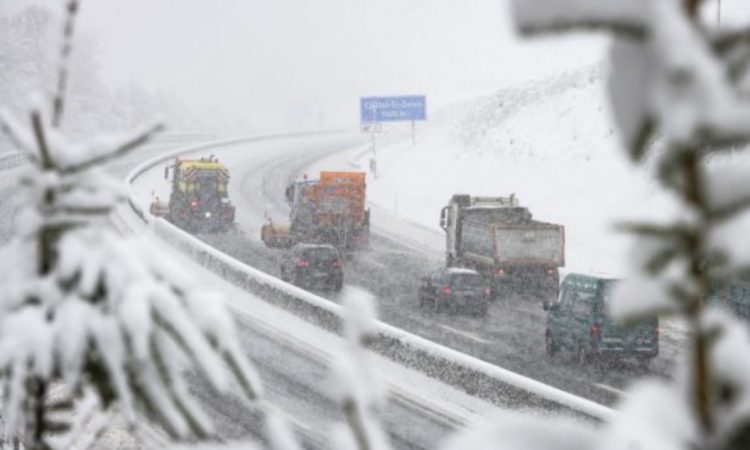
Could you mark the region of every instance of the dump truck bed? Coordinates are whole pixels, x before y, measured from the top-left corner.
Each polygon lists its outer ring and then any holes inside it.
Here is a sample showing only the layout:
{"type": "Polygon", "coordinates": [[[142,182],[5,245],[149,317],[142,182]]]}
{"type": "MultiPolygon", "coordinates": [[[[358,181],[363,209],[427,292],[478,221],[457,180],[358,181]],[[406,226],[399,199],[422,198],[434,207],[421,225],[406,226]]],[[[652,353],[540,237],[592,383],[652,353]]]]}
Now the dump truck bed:
{"type": "Polygon", "coordinates": [[[486,263],[521,265],[538,264],[559,267],[564,266],[564,226],[543,222],[533,221],[514,223],[489,223],[482,221],[466,221],[463,225],[463,249],[466,257],[480,260],[486,263]]]}

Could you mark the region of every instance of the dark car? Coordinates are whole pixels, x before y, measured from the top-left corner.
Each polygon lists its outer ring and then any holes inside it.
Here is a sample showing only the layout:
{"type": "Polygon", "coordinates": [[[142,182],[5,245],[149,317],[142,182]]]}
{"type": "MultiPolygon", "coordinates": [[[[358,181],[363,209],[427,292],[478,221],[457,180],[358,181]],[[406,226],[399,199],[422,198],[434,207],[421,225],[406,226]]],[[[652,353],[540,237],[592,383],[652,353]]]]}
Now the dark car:
{"type": "Polygon", "coordinates": [[[607,314],[607,305],[610,300],[613,289],[618,280],[578,274],[568,274],[561,284],[558,301],[552,304],[544,303],[544,309],[548,311],[545,340],[547,353],[551,356],[561,350],[575,353],[581,363],[593,360],[599,361],[603,357],[634,357],[644,368],[659,353],[659,337],[658,318],[648,319],[629,324],[616,323],[607,314]]]}
{"type": "Polygon", "coordinates": [[[419,289],[419,307],[432,307],[435,311],[448,310],[453,313],[463,310],[470,311],[482,316],[486,315],[491,295],[491,291],[487,282],[482,275],[472,269],[455,268],[442,268],[430,275],[423,278],[419,289]]]}
{"type": "Polygon", "coordinates": [[[281,264],[281,279],[302,287],[322,287],[338,291],[342,289],[343,283],[343,270],[341,258],[337,249],[330,245],[308,244],[297,244],[286,254],[281,264]]]}

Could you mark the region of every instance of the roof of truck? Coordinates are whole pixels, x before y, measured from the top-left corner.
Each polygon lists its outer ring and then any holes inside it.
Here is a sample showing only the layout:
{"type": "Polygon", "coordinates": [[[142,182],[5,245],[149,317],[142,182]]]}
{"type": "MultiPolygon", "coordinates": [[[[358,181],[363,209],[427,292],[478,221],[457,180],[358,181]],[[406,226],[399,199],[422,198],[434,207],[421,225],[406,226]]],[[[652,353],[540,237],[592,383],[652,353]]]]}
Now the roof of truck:
{"type": "Polygon", "coordinates": [[[175,162],[184,168],[191,168],[209,170],[226,170],[226,166],[216,160],[208,161],[210,160],[179,160],[175,162]]]}
{"type": "Polygon", "coordinates": [[[446,272],[453,274],[474,274],[479,275],[479,273],[475,270],[467,268],[455,267],[451,267],[446,269],[446,272]]]}
{"type": "Polygon", "coordinates": [[[323,184],[364,184],[366,175],[365,172],[355,172],[351,171],[347,172],[339,171],[322,171],[320,174],[320,179],[323,184]]]}
{"type": "Polygon", "coordinates": [[[465,209],[525,209],[529,209],[526,207],[516,205],[514,206],[509,205],[491,204],[476,204],[478,205],[473,205],[465,207],[465,209]]]}

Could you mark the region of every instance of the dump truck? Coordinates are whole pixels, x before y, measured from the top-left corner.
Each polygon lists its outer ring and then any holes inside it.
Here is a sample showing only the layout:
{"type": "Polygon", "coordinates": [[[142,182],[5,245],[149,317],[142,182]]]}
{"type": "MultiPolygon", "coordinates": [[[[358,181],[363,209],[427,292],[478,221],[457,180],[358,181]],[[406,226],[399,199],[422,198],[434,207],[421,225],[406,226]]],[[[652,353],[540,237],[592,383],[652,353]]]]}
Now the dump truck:
{"type": "Polygon", "coordinates": [[[369,246],[370,224],[369,210],[366,206],[366,184],[364,172],[340,172],[322,171],[319,179],[305,179],[293,182],[286,188],[285,197],[290,206],[289,223],[276,223],[270,220],[261,228],[261,238],[268,247],[286,247],[303,242],[331,244],[339,248],[351,249],[369,246]]]}
{"type": "Polygon", "coordinates": [[[197,159],[176,159],[172,165],[165,167],[164,177],[169,181],[171,173],[171,191],[168,203],[161,202],[157,197],[151,205],[149,210],[153,215],[165,218],[176,225],[188,231],[208,232],[225,230],[235,222],[235,208],[228,196],[229,171],[226,167],[213,157],[197,159]]]}
{"type": "Polygon", "coordinates": [[[556,298],[559,287],[559,268],[564,266],[564,226],[533,220],[529,209],[519,205],[518,199],[513,195],[506,197],[477,197],[457,193],[441,211],[440,224],[446,234],[446,267],[470,267],[483,274],[489,281],[495,297],[516,293],[538,296],[543,300],[556,298]]]}

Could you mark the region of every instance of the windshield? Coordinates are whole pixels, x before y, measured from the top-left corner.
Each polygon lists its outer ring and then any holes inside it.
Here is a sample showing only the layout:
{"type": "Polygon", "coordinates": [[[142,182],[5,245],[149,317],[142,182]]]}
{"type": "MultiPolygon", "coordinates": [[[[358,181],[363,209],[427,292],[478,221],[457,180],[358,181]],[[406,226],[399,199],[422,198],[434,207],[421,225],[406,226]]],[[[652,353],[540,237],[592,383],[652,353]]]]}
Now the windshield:
{"type": "Polygon", "coordinates": [[[596,315],[607,317],[609,314],[609,309],[612,303],[614,291],[618,282],[617,280],[600,280],[598,284],[597,295],[602,300],[594,305],[594,311],[596,315]]]}
{"type": "Polygon", "coordinates": [[[311,249],[307,249],[302,252],[302,257],[309,260],[312,262],[332,262],[338,259],[338,254],[336,250],[331,248],[313,248],[311,249]]]}
{"type": "Polygon", "coordinates": [[[483,287],[485,284],[484,280],[482,276],[477,274],[449,274],[450,279],[450,283],[453,287],[458,289],[463,288],[468,288],[483,287]]]}

